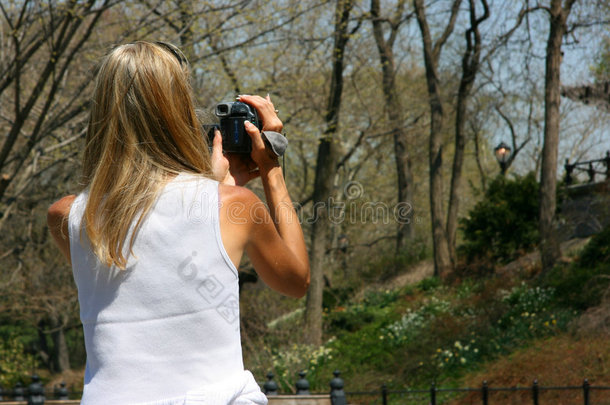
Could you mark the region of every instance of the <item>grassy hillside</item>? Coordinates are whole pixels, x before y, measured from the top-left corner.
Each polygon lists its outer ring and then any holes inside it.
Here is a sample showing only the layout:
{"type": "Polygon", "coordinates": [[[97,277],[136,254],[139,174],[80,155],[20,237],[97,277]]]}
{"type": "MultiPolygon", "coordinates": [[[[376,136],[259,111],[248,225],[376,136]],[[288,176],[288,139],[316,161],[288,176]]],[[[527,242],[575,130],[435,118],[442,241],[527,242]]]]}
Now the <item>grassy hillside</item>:
{"type": "Polygon", "coordinates": [[[327,392],[333,369],[341,370],[348,391],[377,390],[384,383],[391,389],[426,388],[434,381],[438,387],[479,387],[484,379],[494,386],[530,386],[536,377],[542,385],[581,385],[585,376],[593,384],[610,385],[609,367],[610,346],[606,345],[610,316],[610,304],[606,298],[610,274],[610,229],[595,237],[582,249],[547,274],[540,274],[539,268],[529,261],[527,269],[512,265],[500,273],[477,275],[465,268],[450,280],[443,281],[430,277],[414,284],[371,287],[348,294],[325,312],[325,343],[321,348],[297,344],[302,334],[301,315],[287,316],[275,322],[251,341],[246,352],[246,363],[260,379],[271,369],[284,392],[292,391],[299,371],[305,369],[313,391],[327,392]]]}
{"type": "MultiPolygon", "coordinates": [[[[325,300],[324,325],[324,346],[316,347],[301,344],[303,332],[302,317],[303,300],[279,299],[276,293],[260,286],[244,289],[242,302],[243,340],[245,363],[261,381],[272,370],[283,394],[293,392],[299,371],[305,370],[313,392],[327,392],[333,370],[341,370],[347,392],[377,390],[385,383],[390,390],[428,389],[433,381],[439,387],[480,387],[484,379],[491,387],[530,387],[536,378],[541,386],[581,385],[585,377],[594,385],[610,385],[610,347],[607,343],[610,325],[610,229],[606,229],[564,260],[549,274],[541,274],[534,255],[526,256],[492,273],[480,271],[481,267],[463,267],[448,281],[431,277],[432,264],[424,261],[410,267],[402,274],[377,282],[374,267],[363,268],[358,283],[347,283],[332,287],[325,300]]],[[[580,392],[546,391],[541,394],[541,401],[557,404],[580,403],[580,392]]],[[[494,403],[528,403],[531,392],[505,394],[494,393],[494,403]]],[[[59,376],[42,375],[50,386],[63,380],[79,388],[82,378],[82,371],[59,376]]],[[[480,393],[444,396],[444,403],[461,404],[480,403],[480,393]]],[[[592,394],[592,403],[610,403],[610,390],[592,394]]],[[[403,399],[395,399],[391,403],[405,403],[403,399]]]]}
{"type": "MultiPolygon", "coordinates": [[[[462,386],[479,387],[485,379],[490,386],[503,387],[531,387],[535,379],[542,386],[550,387],[565,386],[581,386],[585,377],[591,385],[610,386],[610,347],[607,336],[592,336],[580,337],[569,334],[561,334],[556,336],[533,341],[526,346],[486,364],[482,364],[479,371],[466,374],[459,382],[462,386]]],[[[580,390],[568,391],[542,391],[540,398],[543,403],[566,404],[582,404],[582,394],[580,390]]],[[[513,400],[505,403],[528,403],[531,399],[531,391],[525,391],[518,394],[495,394],[494,401],[513,400]]],[[[593,404],[610,404],[610,391],[597,391],[593,390],[590,399],[593,404]]],[[[462,397],[455,401],[455,405],[473,402],[481,396],[473,393],[462,397]]]]}

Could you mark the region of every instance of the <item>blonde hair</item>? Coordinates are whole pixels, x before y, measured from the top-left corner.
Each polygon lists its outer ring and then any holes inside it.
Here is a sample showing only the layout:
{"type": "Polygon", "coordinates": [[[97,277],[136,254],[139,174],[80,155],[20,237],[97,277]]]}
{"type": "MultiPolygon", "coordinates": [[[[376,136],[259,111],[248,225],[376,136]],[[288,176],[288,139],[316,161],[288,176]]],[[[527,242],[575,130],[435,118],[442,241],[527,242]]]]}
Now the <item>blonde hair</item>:
{"type": "Polygon", "coordinates": [[[194,109],[188,66],[168,44],[137,42],[116,47],[102,61],[96,80],[83,160],[83,181],[88,190],[88,200],[84,214],[84,226],[94,252],[102,263],[125,269],[127,262],[124,252],[124,245],[130,232],[129,249],[131,254],[134,241],[142,222],[157,198],[163,186],[172,176],[182,172],[198,173],[212,178],[212,172],[209,151],[194,109]]]}

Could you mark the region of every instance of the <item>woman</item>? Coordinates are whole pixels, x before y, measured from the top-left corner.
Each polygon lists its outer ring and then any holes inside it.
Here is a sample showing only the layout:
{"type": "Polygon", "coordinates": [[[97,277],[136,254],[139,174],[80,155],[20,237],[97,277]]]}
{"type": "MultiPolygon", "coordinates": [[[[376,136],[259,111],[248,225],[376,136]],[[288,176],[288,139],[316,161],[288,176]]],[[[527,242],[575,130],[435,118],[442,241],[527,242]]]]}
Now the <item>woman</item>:
{"type": "MultiPolygon", "coordinates": [[[[220,132],[215,135],[211,156],[194,110],[187,62],[178,49],[166,43],[137,42],[117,47],[104,59],[97,75],[83,161],[84,192],[62,198],[48,209],[48,225],[57,244],[72,266],[77,286],[87,354],[82,404],[209,404],[261,404],[267,402],[253,378],[243,367],[239,330],[237,268],[245,250],[263,282],[286,296],[303,297],[309,284],[309,264],[301,227],[291,203],[277,158],[266,149],[258,129],[246,121],[245,128],[252,141],[251,159],[223,155],[220,132]],[[255,194],[241,186],[260,175],[270,210],[265,208],[255,194]]],[[[238,99],[256,108],[265,130],[281,132],[282,126],[269,97],[242,96],[238,99]]]]}

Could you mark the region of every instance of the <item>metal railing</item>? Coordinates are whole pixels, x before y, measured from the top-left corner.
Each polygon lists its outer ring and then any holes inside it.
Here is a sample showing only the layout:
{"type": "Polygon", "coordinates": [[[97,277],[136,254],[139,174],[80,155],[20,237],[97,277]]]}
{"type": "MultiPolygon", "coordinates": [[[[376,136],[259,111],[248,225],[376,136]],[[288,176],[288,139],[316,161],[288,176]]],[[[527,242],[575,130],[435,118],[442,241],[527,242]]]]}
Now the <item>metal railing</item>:
{"type": "Polygon", "coordinates": [[[570,163],[567,158],[564,165],[565,171],[565,177],[564,179],[567,186],[573,183],[575,179],[575,175],[579,172],[585,172],[588,176],[588,182],[591,183],[595,182],[595,175],[600,174],[605,175],[606,181],[610,179],[610,151],[607,151],[604,158],[585,161],[570,163]]]}
{"type": "Polygon", "coordinates": [[[510,403],[514,403],[539,405],[541,398],[545,392],[556,391],[571,391],[575,394],[570,404],[599,405],[610,404],[610,386],[601,386],[591,385],[586,378],[580,386],[541,386],[536,379],[530,387],[491,387],[485,380],[480,388],[438,388],[433,383],[429,389],[390,390],[384,385],[378,391],[345,392],[349,403],[373,405],[404,404],[423,404],[438,405],[450,403],[455,404],[469,404],[492,405],[496,403],[508,403],[501,401],[497,394],[503,393],[507,396],[522,396],[524,392],[529,399],[516,398],[510,403]],[[598,395],[592,400],[594,393],[598,395]],[[514,402],[515,399],[519,399],[519,402],[514,402]]]}
{"type": "MultiPolygon", "coordinates": [[[[431,405],[454,404],[491,405],[499,403],[507,403],[509,396],[512,403],[540,405],[545,393],[561,391],[571,393],[562,395],[562,404],[566,404],[564,400],[572,393],[569,404],[600,405],[610,405],[610,386],[591,385],[588,380],[584,379],[582,385],[564,386],[543,386],[535,379],[531,386],[511,387],[497,387],[488,385],[487,381],[483,381],[482,386],[475,388],[440,388],[433,384],[428,389],[409,389],[395,390],[389,389],[384,383],[379,390],[371,391],[344,391],[344,381],[339,377],[340,371],[334,371],[334,377],[330,382],[330,393],[326,391],[332,405],[356,404],[361,405],[395,405],[427,404],[431,405]]],[[[0,402],[8,401],[13,403],[44,404],[46,400],[53,398],[67,402],[51,401],[49,403],[71,403],[67,398],[74,399],[80,398],[80,392],[69,392],[64,384],[49,390],[43,388],[38,379],[34,379],[33,383],[26,388],[19,385],[9,391],[0,391],[0,402]]],[[[304,400],[311,402],[308,382],[303,371],[295,385],[296,395],[291,396],[291,403],[298,403],[298,397],[303,396],[304,400]]],[[[278,386],[273,379],[274,375],[270,372],[267,376],[268,381],[261,385],[266,395],[270,397],[280,396],[278,390],[278,386]]]]}

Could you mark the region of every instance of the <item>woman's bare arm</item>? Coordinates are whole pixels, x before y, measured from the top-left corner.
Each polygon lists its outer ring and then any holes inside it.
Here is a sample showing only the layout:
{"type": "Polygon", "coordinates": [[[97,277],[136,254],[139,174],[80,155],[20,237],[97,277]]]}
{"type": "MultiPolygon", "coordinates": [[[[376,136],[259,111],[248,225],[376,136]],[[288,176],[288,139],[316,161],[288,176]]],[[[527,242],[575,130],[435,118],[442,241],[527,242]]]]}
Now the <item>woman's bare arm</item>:
{"type": "MultiPolygon", "coordinates": [[[[252,151],[249,158],[255,169],[250,169],[242,157],[230,156],[230,178],[235,179],[228,184],[242,185],[236,179],[245,179],[244,183],[256,175],[260,175],[265,192],[266,207],[255,194],[244,188],[221,185],[220,192],[223,205],[221,212],[221,229],[225,228],[223,241],[230,256],[234,263],[238,263],[244,247],[257,272],[270,287],[285,295],[301,297],[305,294],[309,285],[310,275],[308,255],[300,222],[287,189],[281,168],[275,155],[266,148],[258,128],[246,121],[245,128],[252,141],[252,151]]],[[[269,97],[265,98],[257,96],[240,96],[240,101],[246,102],[256,108],[263,123],[263,129],[279,132],[283,129],[269,97]]],[[[221,154],[221,142],[215,142],[216,155],[221,154]]]]}
{"type": "Polygon", "coordinates": [[[69,263],[71,263],[69,237],[68,224],[68,218],[71,206],[76,196],[74,195],[69,195],[57,201],[49,207],[47,217],[47,223],[51,234],[58,247],[69,263]]]}
{"type": "MultiPolygon", "coordinates": [[[[296,212],[293,218],[298,229],[288,229],[290,224],[283,224],[280,228],[284,234],[280,233],[266,205],[251,191],[242,187],[236,186],[220,185],[220,192],[222,204],[220,212],[221,232],[224,246],[234,264],[238,265],[242,253],[245,249],[256,271],[264,282],[273,289],[285,295],[300,298],[306,293],[309,283],[309,267],[307,253],[298,221],[296,221],[296,212]]],[[[278,222],[284,222],[285,217],[278,222]]]]}

